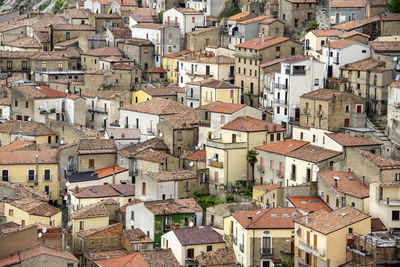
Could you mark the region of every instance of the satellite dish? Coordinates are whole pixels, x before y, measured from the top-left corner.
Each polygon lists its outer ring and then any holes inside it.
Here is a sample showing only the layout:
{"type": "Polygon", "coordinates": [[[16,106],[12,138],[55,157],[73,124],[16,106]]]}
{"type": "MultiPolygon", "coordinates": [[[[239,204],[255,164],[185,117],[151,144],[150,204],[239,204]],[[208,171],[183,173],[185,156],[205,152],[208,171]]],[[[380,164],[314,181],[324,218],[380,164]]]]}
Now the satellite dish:
{"type": "Polygon", "coordinates": [[[64,198],[63,198],[65,201],[68,200],[68,196],[64,196],[64,198]]]}
{"type": "Polygon", "coordinates": [[[396,62],[398,61],[398,57],[394,56],[396,57],[393,57],[393,61],[396,62]]]}
{"type": "Polygon", "coordinates": [[[31,118],[29,116],[28,121],[31,121],[31,118]]]}
{"type": "Polygon", "coordinates": [[[196,151],[200,149],[199,148],[198,146],[195,146],[195,149],[196,151]]]}
{"type": "Polygon", "coordinates": [[[214,139],[215,137],[215,135],[213,134],[211,134],[211,139],[214,139]]]}
{"type": "Polygon", "coordinates": [[[191,161],[189,164],[190,167],[193,167],[194,165],[193,161],[192,163],[191,161]]]}
{"type": "Polygon", "coordinates": [[[43,234],[40,232],[38,234],[38,238],[41,238],[43,234]]]}
{"type": "Polygon", "coordinates": [[[191,221],[189,224],[189,227],[193,227],[194,225],[193,221],[192,223],[191,221]]]}
{"type": "Polygon", "coordinates": [[[202,145],[200,141],[197,145],[200,149],[202,145]]]}
{"type": "Polygon", "coordinates": [[[72,227],[72,221],[69,221],[67,225],[70,227],[71,225],[72,227]]]}
{"type": "Polygon", "coordinates": [[[47,228],[43,228],[42,231],[44,233],[48,232],[47,231],[47,228]]]}
{"type": "Polygon", "coordinates": [[[65,184],[67,186],[67,188],[70,184],[68,180],[65,184]]]}
{"type": "Polygon", "coordinates": [[[61,139],[60,144],[64,144],[64,140],[62,140],[61,139]]]}
{"type": "Polygon", "coordinates": [[[316,166],[314,169],[315,174],[316,173],[319,172],[319,167],[316,166]]]}
{"type": "Polygon", "coordinates": [[[159,134],[159,137],[163,137],[163,133],[161,131],[159,134]]]}

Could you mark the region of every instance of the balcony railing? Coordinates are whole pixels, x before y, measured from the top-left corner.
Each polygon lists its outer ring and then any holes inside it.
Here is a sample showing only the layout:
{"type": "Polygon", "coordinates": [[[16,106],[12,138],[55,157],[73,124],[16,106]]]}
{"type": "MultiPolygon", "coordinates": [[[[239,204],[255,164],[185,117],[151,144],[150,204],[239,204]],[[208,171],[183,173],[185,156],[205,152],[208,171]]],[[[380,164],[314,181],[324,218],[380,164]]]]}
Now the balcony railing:
{"type": "Polygon", "coordinates": [[[261,248],[260,250],[260,254],[263,255],[273,255],[273,248],[261,248]]]}
{"type": "Polygon", "coordinates": [[[309,251],[313,252],[313,254],[316,254],[322,257],[326,256],[325,255],[325,250],[319,249],[301,239],[298,240],[300,246],[309,251]]]}
{"type": "Polygon", "coordinates": [[[93,112],[102,113],[107,114],[108,113],[106,109],[103,107],[99,107],[88,105],[87,107],[88,111],[93,112]]]}
{"type": "Polygon", "coordinates": [[[244,252],[244,244],[240,244],[239,247],[240,251],[243,252],[244,252]]]}
{"type": "Polygon", "coordinates": [[[218,168],[223,168],[223,162],[216,161],[214,160],[210,160],[209,162],[209,166],[215,167],[218,168]]]}

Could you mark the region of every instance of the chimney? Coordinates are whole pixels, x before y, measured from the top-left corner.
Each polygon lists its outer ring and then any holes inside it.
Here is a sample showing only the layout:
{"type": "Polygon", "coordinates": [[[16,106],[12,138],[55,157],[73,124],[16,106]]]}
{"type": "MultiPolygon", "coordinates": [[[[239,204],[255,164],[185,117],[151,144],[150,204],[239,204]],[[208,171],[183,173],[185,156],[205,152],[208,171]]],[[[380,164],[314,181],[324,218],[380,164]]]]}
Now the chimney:
{"type": "Polygon", "coordinates": [[[362,185],[366,184],[365,183],[365,176],[362,176],[362,185]]]}
{"type": "Polygon", "coordinates": [[[79,92],[80,97],[81,95],[81,93],[82,89],[80,87],[79,92]]]}
{"type": "Polygon", "coordinates": [[[252,216],[248,216],[248,223],[249,225],[252,224],[253,220],[253,217],[252,216]]]}
{"type": "Polygon", "coordinates": [[[389,198],[388,196],[386,201],[387,205],[389,205],[389,201],[390,203],[389,198]]]}
{"type": "Polygon", "coordinates": [[[79,193],[79,189],[78,185],[76,185],[75,190],[76,193],[79,193]]]}
{"type": "Polygon", "coordinates": [[[337,185],[338,180],[336,179],[334,179],[335,183],[335,188],[339,187],[337,185]]]}

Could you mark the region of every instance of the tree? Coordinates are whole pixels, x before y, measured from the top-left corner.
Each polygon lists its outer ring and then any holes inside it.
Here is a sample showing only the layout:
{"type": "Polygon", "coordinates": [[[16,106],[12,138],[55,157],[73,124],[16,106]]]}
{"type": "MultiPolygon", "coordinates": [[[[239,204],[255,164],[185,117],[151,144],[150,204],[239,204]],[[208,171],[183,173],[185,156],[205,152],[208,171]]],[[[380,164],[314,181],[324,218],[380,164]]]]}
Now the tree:
{"type": "Polygon", "coordinates": [[[387,3],[387,7],[390,12],[395,13],[400,13],[400,0],[391,0],[391,1],[387,3]]]}
{"type": "Polygon", "coordinates": [[[246,157],[248,162],[251,166],[252,170],[252,185],[253,187],[255,183],[254,178],[255,178],[254,175],[255,174],[254,169],[255,164],[258,160],[257,159],[258,152],[256,150],[252,149],[248,151],[246,157]]]}
{"type": "Polygon", "coordinates": [[[307,27],[306,30],[306,32],[310,32],[308,31],[313,30],[318,29],[319,25],[316,21],[311,21],[307,27]]]}

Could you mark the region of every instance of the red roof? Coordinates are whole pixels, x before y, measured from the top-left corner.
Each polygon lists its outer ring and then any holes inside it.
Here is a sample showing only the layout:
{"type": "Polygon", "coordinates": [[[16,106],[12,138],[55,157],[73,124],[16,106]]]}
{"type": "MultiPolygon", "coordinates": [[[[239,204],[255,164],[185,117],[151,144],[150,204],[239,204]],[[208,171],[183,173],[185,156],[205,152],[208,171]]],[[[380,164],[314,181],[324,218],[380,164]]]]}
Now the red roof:
{"type": "Polygon", "coordinates": [[[293,205],[295,207],[305,212],[312,212],[320,210],[325,210],[329,212],[333,210],[318,197],[314,196],[301,196],[299,197],[287,197],[287,198],[293,205]]]}
{"type": "Polygon", "coordinates": [[[82,55],[98,56],[103,57],[114,56],[121,57],[123,56],[119,49],[115,47],[101,47],[103,48],[99,48],[91,50],[87,52],[82,53],[82,55]]]}
{"type": "Polygon", "coordinates": [[[238,48],[243,48],[254,49],[258,50],[262,49],[279,44],[286,41],[290,40],[289,38],[285,37],[276,37],[266,36],[265,35],[264,40],[262,43],[261,37],[256,38],[242,43],[235,46],[238,48]]]}
{"type": "Polygon", "coordinates": [[[356,176],[353,172],[326,171],[321,171],[323,172],[319,172],[320,176],[328,183],[332,186],[335,191],[342,196],[346,195],[350,195],[359,198],[364,198],[369,197],[369,185],[363,184],[361,179],[356,176]],[[337,187],[334,186],[337,184],[337,187]]]}
{"type": "Polygon", "coordinates": [[[185,159],[193,161],[201,161],[205,162],[206,160],[206,150],[199,150],[192,152],[186,155],[184,158],[185,159]]]}
{"type": "Polygon", "coordinates": [[[95,262],[97,266],[102,267],[116,267],[114,266],[123,267],[150,267],[145,260],[143,256],[140,252],[133,252],[135,253],[128,254],[123,256],[106,259],[99,260],[95,262]]]}
{"type": "Polygon", "coordinates": [[[295,227],[293,221],[295,217],[299,215],[299,214],[296,208],[269,208],[271,209],[266,209],[251,211],[241,211],[233,213],[232,215],[244,228],[249,229],[291,229],[295,227]]]}
{"type": "Polygon", "coordinates": [[[248,14],[250,13],[239,13],[237,14],[236,14],[228,18],[228,20],[239,20],[244,18],[250,15],[248,14]]]}
{"type": "Polygon", "coordinates": [[[166,71],[164,68],[160,67],[157,67],[149,69],[145,72],[150,73],[165,73],[166,71]]]}
{"type": "Polygon", "coordinates": [[[221,103],[216,106],[210,109],[209,111],[212,112],[221,113],[230,114],[234,113],[243,108],[247,105],[243,104],[225,103],[221,103]]]}
{"type": "Polygon", "coordinates": [[[128,171],[128,169],[121,167],[118,165],[115,165],[111,166],[97,170],[94,172],[97,173],[98,177],[101,178],[107,177],[113,175],[113,173],[116,174],[121,173],[125,171],[128,171]]]}
{"type": "Polygon", "coordinates": [[[274,184],[270,185],[262,185],[254,186],[255,189],[259,189],[263,190],[268,191],[268,192],[276,189],[281,187],[281,186],[277,184],[274,184]]]}
{"type": "Polygon", "coordinates": [[[163,56],[165,58],[172,58],[181,56],[186,54],[190,54],[192,51],[188,49],[183,49],[185,50],[180,50],[180,51],[168,54],[163,56]]]}
{"type": "Polygon", "coordinates": [[[353,136],[341,133],[326,133],[327,137],[328,136],[336,142],[340,144],[341,146],[345,147],[362,146],[381,145],[381,144],[382,143],[371,140],[363,138],[353,136]]]}
{"type": "Polygon", "coordinates": [[[289,139],[283,141],[264,145],[255,147],[255,149],[265,151],[283,155],[287,153],[295,150],[299,148],[308,144],[310,143],[306,141],[297,140],[293,139],[289,139]]]}
{"type": "Polygon", "coordinates": [[[263,120],[259,120],[251,117],[240,117],[224,125],[221,129],[231,130],[245,132],[253,132],[266,131],[270,133],[273,132],[282,132],[287,130],[280,125],[269,122],[263,120]]]}

